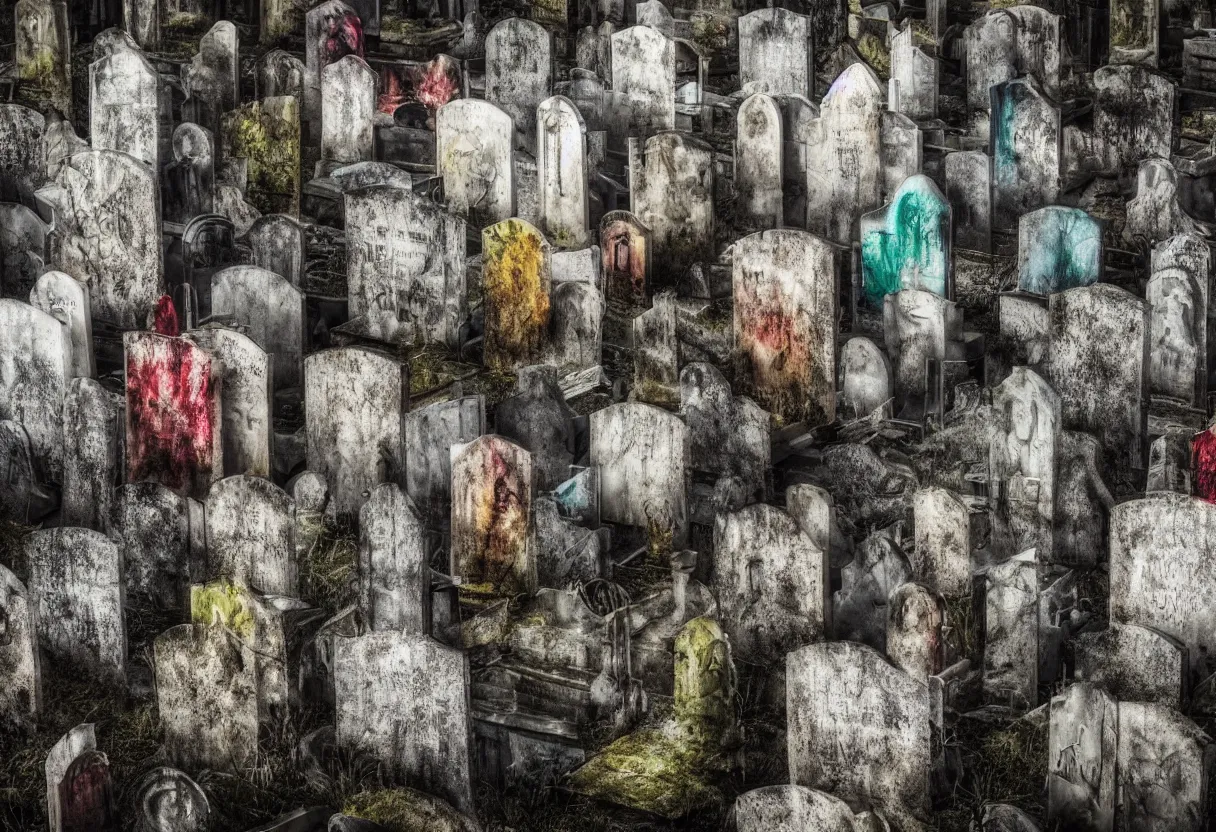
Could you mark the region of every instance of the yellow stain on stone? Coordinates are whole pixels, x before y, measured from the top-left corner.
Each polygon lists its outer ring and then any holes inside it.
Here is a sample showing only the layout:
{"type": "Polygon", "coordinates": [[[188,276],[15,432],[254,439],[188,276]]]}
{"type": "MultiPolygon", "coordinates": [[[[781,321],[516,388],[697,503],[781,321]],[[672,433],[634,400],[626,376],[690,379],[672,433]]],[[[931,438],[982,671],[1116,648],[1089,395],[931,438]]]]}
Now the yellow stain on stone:
{"type": "Polygon", "coordinates": [[[545,341],[550,314],[547,253],[543,237],[527,222],[511,218],[483,230],[484,284],[486,311],[485,363],[488,367],[505,370],[535,362],[545,341]]]}
{"type": "Polygon", "coordinates": [[[238,584],[232,582],[224,577],[208,584],[191,586],[191,623],[209,626],[221,625],[231,630],[243,639],[248,640],[252,638],[254,633],[254,620],[248,590],[238,584]]]}

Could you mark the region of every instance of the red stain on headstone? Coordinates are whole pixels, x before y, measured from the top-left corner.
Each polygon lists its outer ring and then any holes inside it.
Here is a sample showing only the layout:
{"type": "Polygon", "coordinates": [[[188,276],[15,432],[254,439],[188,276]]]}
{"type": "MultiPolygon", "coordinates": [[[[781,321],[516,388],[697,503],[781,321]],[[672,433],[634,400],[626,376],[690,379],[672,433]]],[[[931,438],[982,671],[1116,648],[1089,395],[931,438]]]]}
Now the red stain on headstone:
{"type": "Polygon", "coordinates": [[[162,295],[157,302],[154,314],[153,331],[158,334],[171,337],[180,336],[180,325],[176,309],[170,295],[162,295]]]}
{"type": "Polygon", "coordinates": [[[1216,435],[1211,428],[1196,435],[1192,442],[1192,449],[1193,465],[1195,472],[1196,494],[1206,501],[1216,503],[1216,435]]]}

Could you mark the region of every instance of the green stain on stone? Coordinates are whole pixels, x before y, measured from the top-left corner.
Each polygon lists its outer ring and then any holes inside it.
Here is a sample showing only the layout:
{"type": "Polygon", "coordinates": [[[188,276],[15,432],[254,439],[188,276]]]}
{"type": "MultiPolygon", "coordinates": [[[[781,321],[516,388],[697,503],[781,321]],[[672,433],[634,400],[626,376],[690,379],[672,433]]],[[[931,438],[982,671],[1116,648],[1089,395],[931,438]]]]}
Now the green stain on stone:
{"type": "Polygon", "coordinates": [[[950,213],[949,205],[930,179],[922,175],[913,175],[903,183],[890,204],[884,210],[862,217],[862,263],[865,300],[870,307],[880,308],[886,295],[908,288],[920,288],[945,297],[947,280],[950,213]]]}
{"type": "Polygon", "coordinates": [[[1022,88],[1020,84],[1005,83],[993,87],[995,100],[992,105],[991,135],[993,154],[993,175],[995,180],[1002,183],[1010,183],[1016,181],[1017,154],[1014,142],[1015,124],[1017,105],[1021,98],[1018,92],[1022,88]]]}

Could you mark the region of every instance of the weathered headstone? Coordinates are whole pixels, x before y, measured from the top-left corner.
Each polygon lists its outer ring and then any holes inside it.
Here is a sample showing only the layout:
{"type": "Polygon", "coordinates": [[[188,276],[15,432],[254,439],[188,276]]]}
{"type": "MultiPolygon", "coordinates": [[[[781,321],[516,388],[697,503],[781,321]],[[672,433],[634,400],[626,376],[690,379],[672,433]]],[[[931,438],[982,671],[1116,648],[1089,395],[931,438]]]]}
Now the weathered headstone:
{"type": "Polygon", "coordinates": [[[165,222],[187,224],[196,216],[213,213],[215,203],[214,145],[211,132],[194,123],[183,123],[176,128],[172,136],[173,160],[165,165],[161,172],[162,218],[165,222]]]}
{"type": "Polygon", "coordinates": [[[40,645],[56,661],[69,662],[109,682],[120,683],[124,680],[127,642],[123,612],[124,594],[121,553],[116,544],[99,532],[74,527],[38,530],[26,536],[22,545],[29,572],[29,591],[37,606],[37,621],[40,645]]]}
{"type": "Polygon", "coordinates": [[[1104,631],[1080,633],[1073,640],[1076,679],[1106,690],[1118,701],[1154,702],[1181,709],[1190,674],[1186,648],[1176,640],[1153,628],[1132,624],[1121,624],[1112,620],[1104,631]]]}
{"type": "Polygon", "coordinates": [[[370,630],[419,635],[429,632],[431,621],[431,581],[426,532],[422,518],[410,499],[396,484],[386,483],[376,487],[360,511],[359,581],[361,606],[370,630]]]}
{"type": "Polygon", "coordinates": [[[789,515],[775,507],[758,503],[733,512],[718,515],[714,529],[714,571],[713,586],[720,605],[721,623],[737,656],[760,664],[778,661],[797,648],[823,638],[831,622],[827,554],[812,541],[789,515]]]}
{"type": "Polygon", "coordinates": [[[51,260],[53,266],[89,284],[93,317],[126,329],[142,326],[145,318],[163,292],[158,203],[153,171],[130,155],[108,150],[95,150],[75,154],[65,161],[52,183],[39,192],[40,196],[55,207],[55,230],[51,260]]]}
{"type": "Polygon", "coordinates": [[[305,17],[305,62],[306,68],[304,94],[302,103],[303,120],[310,123],[313,137],[319,137],[322,112],[322,73],[324,68],[348,55],[363,57],[364,49],[363,25],[356,10],[341,0],[327,0],[308,11],[305,17]]]}
{"type": "Polygon", "coordinates": [[[72,36],[68,13],[68,3],[51,0],[20,0],[12,6],[15,23],[15,54],[16,74],[24,82],[41,91],[68,117],[72,112],[72,74],[71,70],[72,36]]]}
{"type": "Polygon", "coordinates": [[[913,819],[927,814],[929,798],[930,732],[928,687],[896,668],[872,648],[846,642],[807,645],[787,657],[786,703],[790,778],[794,784],[822,790],[859,803],[875,806],[894,819],[913,819]]]}
{"type": "Polygon", "coordinates": [[[567,403],[557,382],[558,375],[555,368],[543,365],[520,368],[514,395],[498,404],[495,412],[497,433],[517,443],[531,453],[536,488],[538,492],[551,491],[568,478],[574,458],[575,430],[573,422],[577,414],[567,403]]]}
{"type": "Polygon", "coordinates": [[[1101,224],[1081,209],[1056,206],[1049,206],[1022,215],[1018,222],[1018,290],[1045,295],[1095,283],[1102,277],[1104,249],[1101,224]]]}
{"type": "Polygon", "coordinates": [[[937,391],[931,386],[930,365],[935,364],[939,370],[937,378],[943,377],[940,371],[944,361],[962,358],[955,353],[961,316],[957,307],[940,295],[920,289],[905,289],[884,296],[884,333],[887,352],[891,359],[894,383],[894,412],[899,419],[920,420],[930,415],[930,401],[937,398],[937,391]]]}
{"type": "Polygon", "coordinates": [[[1136,470],[1145,468],[1147,448],[1146,429],[1149,377],[1148,369],[1150,326],[1148,304],[1125,290],[1106,283],[1054,293],[1049,299],[1049,381],[1060,397],[1064,428],[1092,433],[1099,438],[1112,464],[1136,470]]]}
{"type": "Polygon", "coordinates": [[[58,319],[31,305],[9,298],[1,298],[0,303],[0,419],[13,421],[22,426],[29,438],[33,459],[40,472],[58,478],[62,471],[63,460],[62,405],[73,370],[71,333],[58,319]]]}
{"type": "Polygon", "coordinates": [[[993,393],[993,406],[999,422],[990,442],[988,458],[988,483],[993,505],[993,548],[1000,558],[1035,548],[1042,560],[1050,562],[1052,556],[1057,466],[1060,454],[1062,419],[1060,398],[1038,374],[1020,366],[993,393]]]}
{"type": "Polygon", "coordinates": [[[766,229],[780,227],[784,215],[782,184],[784,138],[780,108],[772,97],[763,93],[754,93],[740,105],[736,118],[735,166],[736,212],[742,228],[766,229]]]}
{"type": "Polygon", "coordinates": [[[185,339],[164,336],[149,332],[126,332],[123,337],[126,375],[126,478],[128,482],[152,481],[159,482],[184,495],[203,496],[211,483],[222,476],[222,436],[220,416],[220,391],[211,355],[185,339]]]}
{"type": "Polygon", "coordinates": [[[1025,76],[991,86],[990,140],[993,229],[1011,229],[1024,213],[1055,203],[1060,191],[1063,150],[1060,108],[1040,90],[1032,78],[1025,76]]]}
{"type": "Polygon", "coordinates": [[[306,259],[306,242],[303,227],[296,218],[283,214],[267,214],[255,221],[246,236],[252,255],[254,265],[281,276],[293,286],[300,288],[303,281],[306,259]]]}
{"type": "Polygon", "coordinates": [[[339,746],[365,751],[385,765],[396,780],[404,778],[449,801],[458,810],[473,814],[472,741],[468,661],[461,650],[442,645],[427,636],[405,636],[395,631],[336,639],[335,678],[337,708],[336,733],[339,746]],[[400,708],[401,702],[411,702],[410,708],[400,708]]]}
{"type": "Polygon", "coordinates": [[[1020,710],[1028,710],[1036,704],[1039,669],[1039,599],[1036,554],[1032,551],[1016,556],[988,570],[985,577],[985,624],[983,690],[986,701],[1020,710]]]}
{"type": "Polygon", "coordinates": [[[841,588],[833,594],[833,626],[835,636],[840,639],[860,642],[885,651],[888,619],[887,604],[894,590],[899,586],[913,579],[912,567],[889,531],[879,531],[871,534],[855,549],[853,558],[841,568],[841,588]]]}
{"type": "Polygon", "coordinates": [[[835,369],[837,276],[838,264],[836,252],[827,242],[802,230],[786,229],[756,233],[737,241],[733,269],[735,377],[742,393],[753,396],[764,408],[791,421],[805,421],[809,428],[834,421],[836,409],[835,369]]]}
{"type": "Polygon", "coordinates": [[[1,103],[0,108],[0,202],[30,203],[36,190],[46,184],[47,174],[46,154],[43,142],[45,118],[36,111],[17,104],[1,103]]]}
{"type": "Polygon", "coordinates": [[[48,819],[51,832],[70,832],[81,829],[97,830],[101,832],[115,832],[119,825],[107,755],[97,750],[94,725],[86,722],[73,728],[52,747],[45,762],[48,819]]]}
{"type": "Polygon", "coordinates": [[[245,159],[247,182],[246,196],[253,207],[264,213],[298,214],[300,204],[301,150],[301,111],[297,97],[288,95],[267,98],[244,105],[223,115],[221,122],[222,158],[227,159],[245,159]]]}
{"type": "Polygon", "coordinates": [[[124,586],[126,597],[139,604],[153,604],[157,609],[182,611],[187,607],[191,566],[191,529],[188,499],[157,483],[146,482],[128,484],[114,490],[112,514],[108,519],[108,534],[121,548],[124,567],[124,586]]]}
{"type": "Polygon", "coordinates": [[[943,627],[946,617],[945,603],[940,595],[922,584],[908,582],[894,588],[887,601],[886,650],[888,658],[898,667],[918,681],[928,684],[930,678],[945,670],[945,642],[943,638],[943,627]]]}
{"type": "Polygon", "coordinates": [[[253,342],[273,358],[273,382],[276,390],[301,386],[302,365],[306,342],[305,298],[302,291],[280,275],[256,266],[234,266],[217,272],[212,278],[211,299],[212,317],[242,328],[253,342]]]}
{"type": "MultiPolygon", "coordinates": [[[[1148,376],[1150,393],[1175,399],[1193,407],[1202,406],[1207,392],[1208,370],[1208,283],[1205,275],[1200,275],[1180,266],[1164,266],[1154,250],[1154,260],[1158,261],[1148,282],[1146,297],[1150,310],[1150,331],[1148,376]]],[[[1207,245],[1200,240],[1206,261],[1207,245]]]]}
{"type": "Polygon", "coordinates": [[[0,643],[0,667],[4,667],[6,683],[0,690],[0,718],[7,722],[19,722],[26,719],[37,719],[42,706],[42,691],[36,604],[24,586],[11,571],[0,564],[0,618],[4,623],[4,638],[0,643]]]}
{"type": "Polygon", "coordinates": [[[945,489],[937,487],[926,487],[917,491],[913,498],[914,534],[915,543],[911,558],[916,579],[923,582],[947,598],[956,598],[971,594],[971,557],[970,514],[968,508],[956,495],[945,489]]]}
{"type": "Polygon", "coordinates": [[[738,29],[740,69],[740,87],[747,91],[762,92],[772,95],[811,95],[814,77],[814,60],[811,36],[811,18],[779,6],[756,10],[738,18],[738,29]]]}
{"type": "Polygon", "coordinates": [[[1095,93],[1094,102],[1093,131],[1103,172],[1126,177],[1131,175],[1143,159],[1155,157],[1169,159],[1173,145],[1174,115],[1177,104],[1177,92],[1174,84],[1167,78],[1142,67],[1121,65],[1108,65],[1096,69],[1093,78],[1095,93]]]}
{"type": "Polygon", "coordinates": [[[436,154],[438,174],[443,178],[444,194],[449,210],[468,219],[473,227],[480,228],[512,217],[515,213],[515,193],[512,155],[514,128],[510,115],[489,102],[470,99],[456,99],[440,107],[436,115],[436,154]]]}
{"type": "Polygon", "coordinates": [[[671,532],[675,547],[681,546],[687,531],[686,485],[688,458],[687,428],[678,416],[649,405],[637,403],[620,403],[593,412],[590,417],[590,462],[600,470],[601,496],[601,516],[605,521],[646,528],[652,524],[671,532]]]}
{"type": "Polygon", "coordinates": [[[695,362],[685,365],[680,374],[680,414],[688,427],[690,442],[690,464],[693,469],[736,479],[752,495],[763,494],[766,471],[771,461],[770,414],[748,398],[733,396],[729,382],[717,368],[708,363],[695,362]]]}
{"type": "Polygon", "coordinates": [[[308,469],[325,475],[329,487],[331,503],[337,516],[349,518],[356,514],[372,487],[386,481],[400,482],[405,473],[402,419],[409,391],[407,366],[390,356],[361,347],[343,347],[312,354],[304,361],[308,469]]]}
{"type": "Polygon", "coordinates": [[[992,213],[991,161],[987,154],[981,151],[948,153],[943,164],[946,183],[946,194],[951,204],[955,224],[954,241],[959,247],[988,252],[991,245],[992,213]]]}
{"type": "Polygon", "coordinates": [[[675,46],[674,41],[649,26],[634,26],[611,34],[611,55],[607,69],[611,72],[611,86],[614,96],[621,96],[626,123],[615,126],[614,131],[622,131],[625,137],[635,137],[644,142],[653,134],[675,129],[675,46]]]}
{"type": "Polygon", "coordinates": [[[1116,829],[1175,830],[1182,832],[1200,832],[1206,824],[1205,812],[1208,804],[1208,784],[1216,758],[1216,750],[1209,736],[1192,721],[1171,707],[1154,704],[1123,702],[1118,705],[1119,724],[1116,769],[1116,829]]]}
{"type": "Polygon", "coordinates": [[[0,500],[0,516],[25,524],[31,524],[54,510],[57,500],[46,475],[36,468],[29,438],[24,428],[12,420],[0,420],[0,500]]]}
{"type": "Polygon", "coordinates": [[[363,333],[371,338],[407,344],[440,344],[455,348],[467,314],[465,250],[466,223],[429,199],[387,184],[353,190],[345,195],[346,250],[349,309],[352,318],[364,318],[363,333]]]}
{"type": "Polygon", "coordinates": [[[891,37],[891,79],[899,112],[914,120],[934,119],[937,115],[939,74],[937,58],[916,46],[914,26],[907,23],[903,29],[891,37]]]}
{"type": "Polygon", "coordinates": [[[348,55],[324,67],[321,80],[321,165],[371,160],[374,156],[373,122],[376,111],[376,74],[360,56],[348,55]]]}
{"type": "Polygon", "coordinates": [[[486,586],[492,594],[511,594],[536,591],[535,545],[532,518],[533,477],[531,455],[523,448],[499,436],[482,436],[468,444],[452,448],[451,569],[467,583],[486,586]]]}
{"type": "Polygon", "coordinates": [[[865,302],[874,309],[881,309],[886,295],[905,289],[922,289],[947,298],[952,297],[951,266],[952,213],[950,204],[928,176],[917,174],[903,181],[890,203],[878,211],[863,215],[860,220],[862,287],[865,302]]]}
{"type": "Polygon", "coordinates": [[[239,583],[268,593],[295,597],[299,592],[294,534],[296,521],[294,500],[266,478],[238,475],[224,478],[213,485],[206,499],[208,570],[210,576],[222,575],[239,583]]]}
{"type": "Polygon", "coordinates": [[[658,133],[645,140],[631,139],[629,146],[629,187],[633,214],[651,231],[652,257],[655,270],[664,274],[671,284],[695,262],[711,259],[714,253],[714,154],[708,144],[678,132],[671,131],[658,133]]]}
{"type": "Polygon", "coordinates": [[[535,227],[523,220],[510,219],[485,228],[482,233],[483,265],[483,287],[486,309],[485,320],[485,362],[487,366],[507,370],[540,362],[548,340],[551,276],[549,243],[535,227]]]}
{"type": "Polygon", "coordinates": [[[604,293],[609,301],[628,304],[644,304],[651,290],[650,257],[650,230],[628,211],[613,211],[605,214],[601,220],[599,238],[599,245],[603,260],[604,293]]]}
{"type": "Polygon", "coordinates": [[[587,245],[589,239],[588,164],[586,129],[583,117],[574,103],[564,96],[553,96],[542,101],[536,108],[536,155],[540,195],[538,205],[540,228],[556,246],[574,249],[587,245]]]}
{"type": "Polygon", "coordinates": [[[848,803],[827,793],[795,785],[773,785],[751,790],[736,798],[733,812],[738,832],[800,832],[812,829],[824,832],[849,832],[856,828],[855,816],[848,803]]]}
{"type": "Polygon", "coordinates": [[[406,413],[403,429],[408,458],[406,468],[407,493],[424,516],[432,523],[446,521],[450,515],[451,483],[450,450],[453,445],[471,442],[485,433],[485,402],[482,396],[469,396],[435,404],[406,413]]]}
{"type": "Polygon", "coordinates": [[[1157,0],[1113,0],[1110,10],[1110,47],[1109,60],[1111,64],[1130,64],[1156,67],[1159,59],[1159,48],[1161,5],[1157,0]]]}
{"type": "Polygon", "coordinates": [[[208,327],[190,331],[186,336],[222,364],[220,406],[223,470],[228,475],[240,474],[269,478],[272,470],[272,368],[270,356],[246,335],[227,329],[208,327]]]}
{"type": "MultiPolygon", "coordinates": [[[[307,70],[303,61],[291,54],[280,49],[273,49],[262,56],[257,63],[257,77],[256,92],[259,99],[281,96],[292,96],[302,101],[304,93],[305,78],[307,70]]],[[[263,4],[263,13],[276,5],[272,2],[263,4]]],[[[266,23],[263,23],[262,34],[267,35],[266,23]]]]}
{"type": "Polygon", "coordinates": [[[1178,172],[1171,163],[1163,159],[1153,158],[1141,161],[1137,173],[1136,196],[1126,204],[1125,219],[1122,236],[1124,242],[1138,249],[1162,242],[1176,235],[1202,235],[1204,231],[1200,224],[1190,217],[1182,205],[1178,172]]]}
{"type": "Polygon", "coordinates": [[[183,85],[187,98],[182,107],[185,112],[193,111],[193,120],[216,133],[219,129],[221,114],[235,109],[239,102],[239,78],[240,74],[239,35],[235,25],[231,21],[220,20],[199,41],[199,51],[182,70],[183,85]]]}
{"type": "Polygon", "coordinates": [[[869,417],[880,409],[885,416],[889,414],[892,395],[891,369],[887,357],[872,340],[861,336],[848,339],[841,349],[839,395],[838,405],[842,416],[847,419],[860,419],[869,417]]]}
{"type": "Polygon", "coordinates": [[[485,40],[486,58],[485,93],[486,100],[498,106],[511,117],[516,130],[520,133],[525,147],[531,149],[536,145],[537,108],[550,94],[553,71],[552,62],[552,36],[546,28],[534,21],[511,17],[496,24],[489,32],[485,40]]]}
{"type": "Polygon", "coordinates": [[[1119,704],[1109,693],[1082,682],[1070,686],[1063,694],[1053,697],[1050,703],[1050,731],[1047,766],[1048,820],[1064,828],[1087,832],[1112,832],[1115,806],[1115,775],[1118,740],[1119,704]]]}
{"type": "Polygon", "coordinates": [[[122,421],[120,411],[122,406],[121,399],[103,388],[96,380],[78,377],[68,385],[63,402],[63,435],[64,439],[61,514],[64,525],[103,530],[110,517],[110,506],[114,487],[120,477],[122,421]]]}
{"type": "Polygon", "coordinates": [[[155,69],[141,53],[131,50],[119,50],[89,66],[90,110],[90,139],[94,150],[121,151],[146,164],[155,172],[159,171],[160,86],[155,69]]]}

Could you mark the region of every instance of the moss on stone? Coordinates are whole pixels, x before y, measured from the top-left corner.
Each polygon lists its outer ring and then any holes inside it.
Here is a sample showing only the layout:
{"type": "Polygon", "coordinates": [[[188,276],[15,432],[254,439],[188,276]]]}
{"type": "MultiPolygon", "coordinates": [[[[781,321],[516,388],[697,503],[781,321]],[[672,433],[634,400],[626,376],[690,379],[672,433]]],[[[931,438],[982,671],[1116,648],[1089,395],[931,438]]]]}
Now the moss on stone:
{"type": "Polygon", "coordinates": [[[248,590],[224,578],[191,589],[191,622],[207,626],[223,625],[245,640],[252,639],[254,632],[254,619],[249,604],[248,590]]]}
{"type": "Polygon", "coordinates": [[[721,628],[713,619],[702,616],[688,621],[674,640],[675,668],[673,714],[677,725],[691,747],[712,750],[733,739],[736,732],[735,694],[737,681],[729,645],[721,628]]]}
{"type": "Polygon", "coordinates": [[[343,814],[377,823],[383,826],[391,832],[470,832],[474,828],[467,818],[439,799],[418,791],[404,787],[362,792],[348,799],[343,809],[343,814]]]}
{"type": "Polygon", "coordinates": [[[858,54],[870,65],[881,78],[885,80],[889,77],[890,69],[890,54],[888,49],[881,39],[872,33],[865,33],[857,43],[858,54]]]}
{"type": "Polygon", "coordinates": [[[300,160],[300,128],[298,106],[294,98],[287,98],[281,112],[271,112],[264,101],[251,103],[225,114],[223,118],[224,149],[227,156],[247,159],[248,199],[262,213],[297,213],[299,200],[300,160]]]}

